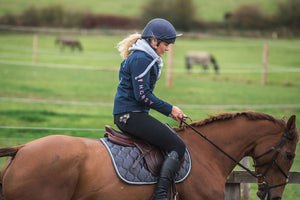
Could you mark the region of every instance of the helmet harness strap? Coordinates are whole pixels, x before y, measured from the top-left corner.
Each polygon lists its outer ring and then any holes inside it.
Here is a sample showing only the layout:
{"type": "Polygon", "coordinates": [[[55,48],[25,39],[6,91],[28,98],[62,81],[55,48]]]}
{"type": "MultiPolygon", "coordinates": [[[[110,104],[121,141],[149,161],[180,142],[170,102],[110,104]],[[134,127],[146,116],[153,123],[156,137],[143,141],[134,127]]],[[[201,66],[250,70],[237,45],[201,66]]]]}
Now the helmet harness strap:
{"type": "Polygon", "coordinates": [[[159,47],[159,46],[162,41],[163,40],[157,39],[157,45],[155,46],[159,47]]]}

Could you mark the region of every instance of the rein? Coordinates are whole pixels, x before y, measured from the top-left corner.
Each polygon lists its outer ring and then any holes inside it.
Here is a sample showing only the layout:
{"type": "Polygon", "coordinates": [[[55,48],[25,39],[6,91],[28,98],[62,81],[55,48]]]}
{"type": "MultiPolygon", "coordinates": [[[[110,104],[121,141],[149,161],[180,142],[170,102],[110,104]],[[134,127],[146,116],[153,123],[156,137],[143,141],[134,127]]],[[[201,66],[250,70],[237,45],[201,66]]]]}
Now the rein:
{"type": "MultiPolygon", "coordinates": [[[[216,148],[241,167],[254,177],[258,179],[259,178],[263,178],[263,182],[258,184],[263,186],[258,190],[266,191],[267,192],[274,188],[283,186],[287,184],[289,176],[287,175],[276,161],[277,158],[280,152],[282,147],[287,139],[291,140],[294,139],[290,137],[287,133],[287,129],[285,129],[285,131],[280,142],[269,150],[262,154],[252,159],[256,160],[270,153],[278,147],[276,153],[271,161],[263,164],[257,165],[253,165],[253,167],[261,167],[267,165],[269,165],[268,166],[265,171],[261,174],[257,174],[253,173],[250,169],[246,167],[227,153],[203,134],[186,122],[185,122],[182,117],[181,122],[179,127],[183,127],[182,126],[183,123],[194,131],[202,137],[216,148]],[[269,186],[265,179],[265,176],[273,164],[275,164],[279,170],[286,178],[286,182],[277,185],[269,186]]],[[[192,121],[190,117],[186,117],[189,119],[192,121]]]]}
{"type": "MultiPolygon", "coordinates": [[[[209,139],[203,134],[190,125],[182,119],[181,120],[180,128],[182,124],[183,123],[193,130],[207,141],[215,147],[224,154],[238,165],[244,169],[250,174],[256,178],[258,178],[258,176],[249,169],[243,165],[238,161],[231,156],[222,149],[217,145],[209,139]]],[[[187,117],[191,120],[192,122],[191,118],[187,117]]]]}

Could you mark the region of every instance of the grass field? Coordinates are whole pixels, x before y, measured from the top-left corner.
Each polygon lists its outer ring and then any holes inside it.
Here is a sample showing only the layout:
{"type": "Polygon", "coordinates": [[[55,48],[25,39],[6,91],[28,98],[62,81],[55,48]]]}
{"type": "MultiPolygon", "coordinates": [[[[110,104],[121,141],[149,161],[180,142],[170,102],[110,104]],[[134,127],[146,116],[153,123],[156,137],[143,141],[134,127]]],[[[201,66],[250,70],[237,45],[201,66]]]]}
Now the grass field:
{"type": "MultiPolygon", "coordinates": [[[[87,12],[89,11],[94,13],[105,14],[110,14],[127,16],[138,17],[142,14],[143,10],[143,6],[149,1],[135,0],[117,0],[113,1],[97,0],[76,1],[68,0],[38,0],[29,0],[25,1],[19,0],[13,0],[9,1],[5,0],[0,0],[0,16],[9,13],[19,14],[23,12],[23,10],[33,5],[37,7],[43,7],[51,5],[61,5],[68,10],[72,11],[87,12]]],[[[195,13],[197,19],[203,19],[209,21],[222,21],[225,13],[234,10],[243,4],[252,4],[257,5],[264,11],[269,14],[274,14],[277,10],[277,4],[280,2],[284,2],[287,0],[263,0],[265,1],[257,0],[223,0],[221,4],[220,1],[200,0],[194,0],[196,15],[195,13]]]]}
{"type": "MultiPolygon", "coordinates": [[[[68,49],[61,51],[59,47],[54,45],[55,35],[39,35],[38,55],[37,64],[32,64],[33,50],[33,34],[10,34],[0,33],[0,147],[16,145],[51,134],[62,134],[85,137],[96,138],[102,137],[105,123],[113,126],[112,106],[118,80],[118,70],[121,59],[115,47],[124,36],[91,35],[74,35],[83,43],[84,52],[72,51],[68,49]]],[[[157,84],[155,94],[161,98],[181,107],[185,113],[195,120],[199,120],[211,115],[226,112],[252,110],[268,113],[278,118],[289,117],[294,114],[298,117],[297,122],[298,130],[300,126],[300,85],[299,81],[300,75],[300,39],[267,40],[263,39],[204,38],[200,39],[188,38],[182,38],[177,41],[175,46],[173,87],[169,89],[166,86],[166,77],[167,56],[164,56],[165,66],[161,79],[157,84]],[[211,52],[216,58],[220,66],[220,74],[215,75],[211,67],[206,73],[199,67],[194,67],[192,73],[186,73],[184,63],[184,56],[186,52],[191,50],[205,50],[211,52]],[[265,43],[269,45],[268,85],[261,85],[262,73],[262,61],[263,47],[265,43]]],[[[288,185],[283,199],[296,199],[300,196],[299,185],[288,185]]],[[[154,111],[151,113],[163,122],[167,122],[174,126],[178,124],[172,120],[154,111]]],[[[292,170],[300,170],[300,145],[298,144],[297,154],[292,170]]],[[[256,199],[255,194],[256,186],[252,184],[252,199],[256,199]]],[[[1,159],[1,167],[5,159],[1,159]]]]}

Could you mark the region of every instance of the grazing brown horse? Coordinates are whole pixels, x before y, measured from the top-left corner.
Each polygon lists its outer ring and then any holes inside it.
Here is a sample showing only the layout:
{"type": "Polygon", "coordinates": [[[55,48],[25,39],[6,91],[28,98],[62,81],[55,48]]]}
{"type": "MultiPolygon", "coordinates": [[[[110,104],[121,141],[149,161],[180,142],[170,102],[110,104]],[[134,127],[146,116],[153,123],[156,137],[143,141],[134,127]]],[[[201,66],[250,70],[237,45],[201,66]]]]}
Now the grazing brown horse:
{"type": "MultiPolygon", "coordinates": [[[[297,143],[299,139],[299,134],[296,128],[294,114],[287,122],[286,118],[280,120],[266,114],[254,112],[245,112],[241,113],[225,113],[192,123],[176,130],[189,148],[193,163],[190,174],[184,182],[177,184],[178,196],[180,200],[219,200],[225,198],[225,185],[227,177],[237,164],[198,134],[195,130],[205,134],[207,138],[236,160],[240,160],[245,156],[251,156],[254,160],[256,167],[255,171],[258,177],[259,190],[258,195],[262,200],[266,196],[271,200],[280,200],[286,184],[286,179],[293,162],[297,143]]],[[[150,200],[154,189],[154,185],[131,185],[122,181],[116,174],[108,153],[103,144],[98,139],[92,139],[53,135],[36,140],[20,146],[4,148],[0,149],[0,156],[11,156],[1,171],[1,180],[3,188],[3,193],[6,200],[113,200],[150,200]]]]}
{"type": "Polygon", "coordinates": [[[76,48],[80,51],[84,50],[83,49],[81,43],[76,39],[69,37],[58,37],[55,41],[56,45],[60,45],[61,49],[64,50],[64,48],[68,46],[69,47],[73,50],[76,48]]]}

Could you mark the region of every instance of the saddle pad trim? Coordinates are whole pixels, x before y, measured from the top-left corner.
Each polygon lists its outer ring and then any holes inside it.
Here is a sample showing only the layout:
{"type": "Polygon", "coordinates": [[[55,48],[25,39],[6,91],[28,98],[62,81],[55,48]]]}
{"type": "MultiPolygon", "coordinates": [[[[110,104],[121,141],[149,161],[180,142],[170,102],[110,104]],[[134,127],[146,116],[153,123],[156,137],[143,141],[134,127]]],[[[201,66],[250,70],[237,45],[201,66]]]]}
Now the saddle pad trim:
{"type": "MultiPolygon", "coordinates": [[[[123,177],[121,173],[120,173],[116,163],[115,162],[113,155],[107,143],[106,144],[107,140],[104,138],[100,138],[100,141],[103,143],[107,150],[110,156],[114,167],[117,174],[121,180],[129,184],[140,185],[148,185],[155,184],[158,182],[156,181],[149,181],[145,182],[141,181],[137,182],[135,181],[133,182],[128,180],[123,177]]],[[[184,181],[189,175],[191,171],[192,165],[192,161],[190,153],[188,149],[186,147],[186,155],[184,156],[188,156],[188,159],[190,163],[188,169],[188,171],[185,176],[180,179],[175,181],[175,183],[179,183],[184,181]]],[[[130,148],[134,148],[132,147],[127,147],[130,148]]]]}

